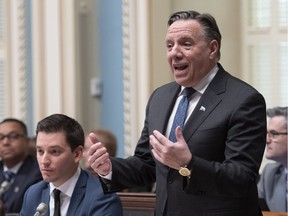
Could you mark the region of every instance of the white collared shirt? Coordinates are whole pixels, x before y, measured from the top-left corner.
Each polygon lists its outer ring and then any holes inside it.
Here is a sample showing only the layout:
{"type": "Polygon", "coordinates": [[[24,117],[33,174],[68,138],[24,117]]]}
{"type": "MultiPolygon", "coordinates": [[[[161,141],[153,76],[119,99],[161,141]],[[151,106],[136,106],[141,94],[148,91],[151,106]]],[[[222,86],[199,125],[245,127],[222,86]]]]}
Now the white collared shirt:
{"type": "Polygon", "coordinates": [[[9,170],[10,171],[14,173],[15,174],[17,174],[19,170],[23,163],[23,161],[19,163],[12,167],[13,168],[7,169],[9,168],[5,165],[3,166],[3,170],[4,172],[9,170]]]}
{"type": "MultiPolygon", "coordinates": [[[[82,170],[78,167],[77,171],[75,173],[71,178],[61,185],[62,186],[57,187],[61,192],[60,196],[61,204],[61,215],[67,215],[68,209],[73,192],[76,184],[80,175],[81,171],[82,170]]],[[[50,216],[53,216],[54,212],[54,198],[53,191],[56,187],[51,183],[50,184],[50,200],[49,204],[50,212],[50,216]]]]}
{"type": "MultiPolygon", "coordinates": [[[[186,123],[196,106],[200,99],[202,95],[205,91],[212,80],[215,76],[218,70],[219,69],[217,63],[214,68],[204,77],[201,80],[197,85],[193,87],[197,92],[194,93],[191,98],[189,102],[187,113],[184,124],[186,124],[186,123]]],[[[169,136],[174,119],[178,105],[183,97],[182,94],[184,87],[182,87],[181,90],[180,94],[179,94],[174,106],[174,107],[168,122],[166,131],[165,136],[168,137],[170,137],[169,136]]]]}
{"type": "MultiPolygon", "coordinates": [[[[8,169],[8,168],[5,164],[3,167],[3,172],[10,171],[14,173],[16,176],[18,172],[23,163],[23,161],[19,163],[12,167],[13,168],[8,169]]],[[[14,176],[10,182],[11,185],[14,181],[14,176]]]]}

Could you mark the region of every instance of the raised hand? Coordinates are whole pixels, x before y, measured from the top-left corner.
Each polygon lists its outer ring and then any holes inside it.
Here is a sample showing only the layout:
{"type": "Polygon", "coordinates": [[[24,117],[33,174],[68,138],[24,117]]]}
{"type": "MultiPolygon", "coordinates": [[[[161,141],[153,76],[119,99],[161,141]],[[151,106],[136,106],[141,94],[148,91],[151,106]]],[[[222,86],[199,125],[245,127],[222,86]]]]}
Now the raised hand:
{"type": "Polygon", "coordinates": [[[153,131],[153,135],[150,135],[150,143],[153,147],[152,152],[155,158],[162,163],[172,168],[177,170],[181,167],[187,165],[192,158],[192,153],[191,153],[185,140],[184,139],[181,128],[178,126],[175,131],[177,141],[175,143],[171,141],[157,130],[153,131]]]}
{"type": "Polygon", "coordinates": [[[111,162],[109,156],[109,154],[103,144],[100,142],[99,141],[94,133],[90,133],[89,136],[90,139],[93,144],[88,151],[88,162],[93,170],[97,173],[103,176],[105,176],[109,174],[111,170],[111,162]]]}

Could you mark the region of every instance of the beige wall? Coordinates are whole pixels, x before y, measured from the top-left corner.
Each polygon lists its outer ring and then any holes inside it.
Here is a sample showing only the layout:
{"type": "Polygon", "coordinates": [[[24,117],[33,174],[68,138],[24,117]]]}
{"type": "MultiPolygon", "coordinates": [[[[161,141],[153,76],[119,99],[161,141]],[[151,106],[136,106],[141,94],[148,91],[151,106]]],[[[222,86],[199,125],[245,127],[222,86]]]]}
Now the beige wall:
{"type": "Polygon", "coordinates": [[[79,121],[82,125],[85,131],[89,131],[92,129],[99,127],[99,111],[100,103],[99,98],[91,96],[90,91],[90,81],[92,78],[99,77],[98,57],[97,30],[97,16],[96,11],[98,1],[92,0],[79,1],[75,0],[76,8],[76,17],[75,21],[76,29],[75,33],[77,38],[77,55],[78,63],[79,67],[77,71],[79,72],[77,77],[79,88],[78,96],[79,99],[78,106],[81,111],[78,117],[79,121]],[[83,2],[86,3],[83,6],[83,2]]]}

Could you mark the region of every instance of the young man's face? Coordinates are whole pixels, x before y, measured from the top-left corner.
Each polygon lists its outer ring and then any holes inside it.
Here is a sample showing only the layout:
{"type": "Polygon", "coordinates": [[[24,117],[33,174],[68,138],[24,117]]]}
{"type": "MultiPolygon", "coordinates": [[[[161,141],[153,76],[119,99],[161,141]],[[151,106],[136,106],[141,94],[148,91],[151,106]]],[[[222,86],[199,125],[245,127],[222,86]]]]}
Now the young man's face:
{"type": "Polygon", "coordinates": [[[79,162],[82,156],[83,148],[82,146],[78,146],[72,153],[72,151],[69,144],[67,143],[64,132],[49,133],[39,132],[37,135],[36,144],[37,154],[37,158],[42,175],[43,179],[46,181],[53,183],[53,185],[57,187],[61,185],[75,174],[79,164],[79,162]]]}

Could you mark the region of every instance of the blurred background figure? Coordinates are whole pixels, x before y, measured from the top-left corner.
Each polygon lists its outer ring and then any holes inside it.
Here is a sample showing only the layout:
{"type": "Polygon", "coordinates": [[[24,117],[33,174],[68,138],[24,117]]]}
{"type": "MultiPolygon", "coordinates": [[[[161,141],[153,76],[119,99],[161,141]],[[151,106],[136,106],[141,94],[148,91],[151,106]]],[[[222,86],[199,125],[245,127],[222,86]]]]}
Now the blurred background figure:
{"type": "Polygon", "coordinates": [[[8,181],[10,185],[8,190],[2,194],[1,198],[3,205],[5,209],[5,213],[19,213],[21,209],[24,195],[25,192],[29,186],[41,180],[42,179],[38,164],[35,156],[29,154],[29,139],[27,136],[27,129],[25,123],[17,119],[13,118],[8,118],[3,120],[0,124],[0,157],[3,159],[0,163],[0,184],[4,182],[4,181],[8,181]]]}
{"type": "Polygon", "coordinates": [[[29,137],[29,154],[35,156],[36,158],[36,138],[34,135],[33,137],[29,137]]]}
{"type": "Polygon", "coordinates": [[[268,123],[267,128],[266,148],[265,157],[268,159],[275,161],[275,163],[268,163],[264,168],[259,180],[258,185],[258,190],[259,198],[265,200],[268,206],[270,211],[279,212],[288,212],[287,205],[287,187],[288,189],[287,170],[287,107],[275,107],[267,110],[268,123]]]}

